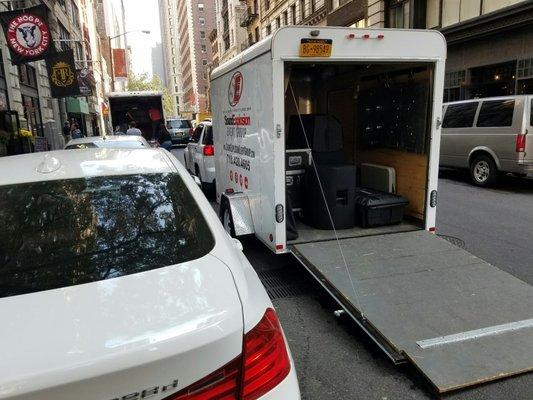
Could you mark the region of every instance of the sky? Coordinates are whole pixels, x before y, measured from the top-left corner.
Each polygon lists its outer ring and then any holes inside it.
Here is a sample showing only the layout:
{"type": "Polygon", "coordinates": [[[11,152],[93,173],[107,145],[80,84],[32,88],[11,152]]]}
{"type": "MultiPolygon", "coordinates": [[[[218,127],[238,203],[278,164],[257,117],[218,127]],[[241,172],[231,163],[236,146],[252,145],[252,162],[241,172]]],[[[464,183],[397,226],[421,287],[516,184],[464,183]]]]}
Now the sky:
{"type": "Polygon", "coordinates": [[[151,56],[151,50],[157,42],[161,41],[158,4],[158,0],[124,0],[126,19],[126,30],[149,30],[152,32],[148,35],[138,32],[128,34],[128,43],[132,48],[132,68],[134,73],[141,73],[145,72],[152,73],[151,56]]]}

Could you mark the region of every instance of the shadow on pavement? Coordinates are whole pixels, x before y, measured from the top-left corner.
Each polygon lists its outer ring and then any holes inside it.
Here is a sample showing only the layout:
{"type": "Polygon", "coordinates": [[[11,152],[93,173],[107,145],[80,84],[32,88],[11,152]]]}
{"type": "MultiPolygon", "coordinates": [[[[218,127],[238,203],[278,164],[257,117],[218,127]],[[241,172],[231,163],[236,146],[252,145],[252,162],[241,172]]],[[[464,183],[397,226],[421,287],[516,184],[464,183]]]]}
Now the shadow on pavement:
{"type": "MultiPolygon", "coordinates": [[[[526,177],[520,177],[510,174],[502,174],[498,179],[496,183],[493,187],[487,189],[517,193],[525,193],[523,194],[533,193],[533,177],[530,176],[526,177]]],[[[439,173],[439,178],[444,179],[451,180],[461,184],[471,186],[474,188],[479,188],[471,183],[469,171],[465,169],[456,169],[440,168],[439,173]]],[[[483,187],[478,189],[483,190],[483,187]]]]}

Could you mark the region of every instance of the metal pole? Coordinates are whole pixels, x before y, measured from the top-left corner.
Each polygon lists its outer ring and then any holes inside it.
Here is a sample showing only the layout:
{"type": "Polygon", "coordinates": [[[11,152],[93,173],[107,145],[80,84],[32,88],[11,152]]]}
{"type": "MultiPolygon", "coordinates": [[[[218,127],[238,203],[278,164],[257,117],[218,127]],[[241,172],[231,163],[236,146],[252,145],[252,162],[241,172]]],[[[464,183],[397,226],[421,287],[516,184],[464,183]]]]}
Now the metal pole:
{"type": "Polygon", "coordinates": [[[115,90],[115,84],[114,67],[114,63],[111,45],[111,40],[112,38],[108,36],[109,53],[110,57],[111,71],[111,88],[113,93],[115,90]]]}

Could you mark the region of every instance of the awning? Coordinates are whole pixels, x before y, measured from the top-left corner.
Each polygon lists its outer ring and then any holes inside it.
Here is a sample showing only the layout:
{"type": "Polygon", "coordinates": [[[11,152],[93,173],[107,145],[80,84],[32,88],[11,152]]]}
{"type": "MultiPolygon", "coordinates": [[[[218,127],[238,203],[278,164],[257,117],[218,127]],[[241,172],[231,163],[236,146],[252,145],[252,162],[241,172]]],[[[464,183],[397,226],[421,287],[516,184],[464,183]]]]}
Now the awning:
{"type": "Polygon", "coordinates": [[[66,98],[66,104],[67,112],[72,113],[85,114],[89,114],[89,107],[88,103],[84,99],[71,97],[67,97],[69,98],[66,98]]]}

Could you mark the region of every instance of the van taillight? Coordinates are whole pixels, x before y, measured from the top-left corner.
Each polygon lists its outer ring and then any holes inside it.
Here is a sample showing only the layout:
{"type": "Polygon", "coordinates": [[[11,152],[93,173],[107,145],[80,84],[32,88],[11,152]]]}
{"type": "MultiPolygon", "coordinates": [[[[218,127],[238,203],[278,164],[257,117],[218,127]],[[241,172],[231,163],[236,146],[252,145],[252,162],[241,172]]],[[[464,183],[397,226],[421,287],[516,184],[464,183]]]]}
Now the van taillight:
{"type": "Polygon", "coordinates": [[[214,156],[214,146],[212,145],[205,145],[203,149],[203,152],[204,156],[214,156]]]}
{"type": "Polygon", "coordinates": [[[239,399],[241,389],[240,384],[242,362],[241,355],[228,364],[195,383],[164,399],[165,400],[213,400],[218,399],[235,400],[239,399]]]}
{"type": "Polygon", "coordinates": [[[516,138],[516,152],[523,152],[525,151],[526,141],[526,135],[524,134],[518,134],[516,138]]]}
{"type": "Polygon", "coordinates": [[[268,308],[260,322],[249,332],[245,334],[244,345],[242,396],[242,400],[254,400],[260,397],[278,385],[290,373],[290,362],[282,332],[275,310],[268,308]]]}
{"type": "Polygon", "coordinates": [[[182,390],[164,399],[165,400],[212,400],[216,399],[233,400],[255,400],[271,390],[284,380],[290,371],[290,361],[281,329],[275,310],[268,308],[260,321],[253,329],[244,335],[243,354],[213,373],[182,390]]]}

